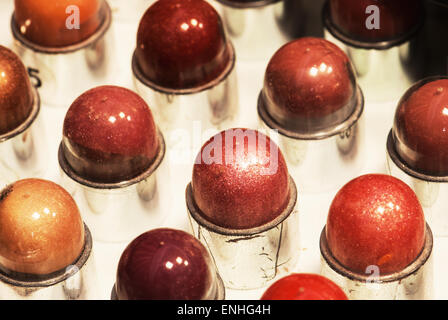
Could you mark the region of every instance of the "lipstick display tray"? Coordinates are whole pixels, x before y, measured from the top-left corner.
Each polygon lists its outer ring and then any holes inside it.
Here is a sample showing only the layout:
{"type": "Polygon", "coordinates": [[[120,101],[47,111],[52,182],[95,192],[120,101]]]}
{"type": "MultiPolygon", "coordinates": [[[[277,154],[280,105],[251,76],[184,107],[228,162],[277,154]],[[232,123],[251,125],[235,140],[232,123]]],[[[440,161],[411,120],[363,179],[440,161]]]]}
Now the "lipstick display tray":
{"type": "MultiPolygon", "coordinates": [[[[305,194],[300,192],[300,185],[298,198],[300,217],[300,255],[294,272],[320,273],[320,261],[319,240],[322,229],[325,224],[329,207],[337,189],[322,193],[305,194]]],[[[193,141],[193,136],[190,142],[192,151],[188,163],[183,163],[168,149],[162,170],[166,180],[160,186],[160,209],[168,215],[161,226],[190,231],[185,200],[185,188],[191,179],[193,161],[200,147],[205,140],[193,141]]],[[[396,98],[385,103],[373,104],[366,101],[365,109],[367,160],[361,173],[386,173],[386,146],[387,136],[392,126],[395,109],[402,92],[396,92],[396,98]]],[[[259,128],[257,110],[257,99],[262,85],[267,62],[241,62],[237,61],[237,71],[240,99],[241,110],[235,123],[236,127],[259,128]]],[[[138,21],[127,22],[123,21],[116,21],[111,24],[117,40],[115,49],[120,60],[116,62],[120,76],[109,80],[109,84],[118,85],[133,89],[131,63],[132,54],[135,47],[135,37],[130,35],[136,34],[138,21]]],[[[41,110],[45,127],[49,161],[47,170],[42,177],[60,183],[60,173],[58,163],[58,149],[62,136],[62,125],[66,111],[69,106],[51,107],[43,104],[41,110]]],[[[110,299],[110,290],[115,282],[116,270],[120,255],[128,243],[104,243],[95,241],[95,260],[100,292],[98,299],[110,299]]],[[[448,299],[448,291],[443,289],[448,286],[448,275],[445,271],[448,263],[448,237],[434,237],[434,299],[448,299]]],[[[12,38],[9,24],[14,1],[0,0],[0,42],[3,46],[12,47],[12,38]]],[[[241,291],[227,289],[226,299],[259,299],[266,288],[241,291]]],[[[170,137],[168,133],[165,138],[169,149],[170,137]]]]}

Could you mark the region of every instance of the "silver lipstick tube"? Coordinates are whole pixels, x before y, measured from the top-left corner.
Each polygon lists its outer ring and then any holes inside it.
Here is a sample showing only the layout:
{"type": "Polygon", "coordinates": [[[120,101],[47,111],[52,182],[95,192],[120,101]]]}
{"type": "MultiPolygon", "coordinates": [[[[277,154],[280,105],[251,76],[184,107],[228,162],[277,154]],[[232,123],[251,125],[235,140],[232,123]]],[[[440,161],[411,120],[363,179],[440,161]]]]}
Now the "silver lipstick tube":
{"type": "Polygon", "coordinates": [[[444,237],[448,236],[448,177],[440,177],[427,175],[414,170],[401,160],[395,148],[391,131],[388,136],[387,145],[387,169],[389,174],[401,180],[410,186],[416,194],[424,211],[426,219],[433,230],[435,235],[444,237]]]}
{"type": "Polygon", "coordinates": [[[416,81],[413,69],[411,55],[411,48],[415,46],[416,36],[421,26],[421,24],[403,36],[394,40],[379,42],[365,42],[352,39],[341,33],[333,24],[330,17],[329,2],[327,0],[323,12],[324,35],[325,39],[334,43],[340,47],[348,56],[353,64],[357,74],[357,79],[365,95],[366,100],[370,102],[383,102],[397,99],[416,81]]]}
{"type": "Polygon", "coordinates": [[[234,44],[238,55],[238,59],[247,60],[267,60],[274,54],[277,49],[290,40],[286,32],[281,29],[280,22],[284,9],[284,4],[283,0],[261,0],[249,2],[241,1],[217,0],[221,5],[221,14],[227,33],[234,44]]]}
{"type": "Polygon", "coordinates": [[[128,242],[147,230],[160,226],[168,214],[159,211],[160,199],[158,188],[158,169],[165,155],[165,143],[162,135],[159,131],[159,138],[160,150],[153,163],[147,170],[131,180],[114,183],[98,183],[87,180],[75,173],[70,167],[63,154],[62,144],[59,148],[58,158],[62,176],[61,184],[76,200],[84,219],[91,229],[95,240],[107,242],[128,242]]]}
{"type": "Polygon", "coordinates": [[[47,148],[45,136],[45,129],[42,124],[42,119],[40,113],[40,99],[37,91],[33,86],[32,90],[33,96],[33,104],[31,112],[29,116],[24,123],[12,131],[0,136],[0,184],[5,185],[21,179],[40,176],[44,173],[47,166],[47,148]]]}
{"type": "Polygon", "coordinates": [[[136,90],[148,104],[151,108],[157,123],[165,135],[170,131],[174,129],[192,131],[193,123],[199,121],[204,130],[215,128],[219,130],[230,127],[238,112],[238,92],[235,63],[235,55],[233,47],[229,42],[229,48],[232,57],[227,67],[222,74],[218,78],[207,84],[196,88],[175,90],[161,87],[146,79],[140,70],[134,53],[132,65],[135,86],[136,90]]]}
{"type": "Polygon", "coordinates": [[[100,299],[97,288],[95,264],[92,252],[92,237],[88,228],[84,223],[85,233],[85,241],[84,248],[79,258],[73,264],[68,266],[63,270],[54,274],[46,276],[25,275],[25,274],[8,275],[0,271],[0,299],[5,300],[79,300],[100,299]]]}
{"type": "Polygon", "coordinates": [[[432,299],[433,295],[433,264],[432,259],[433,237],[430,227],[426,225],[426,237],[423,249],[419,256],[411,264],[401,271],[386,275],[361,274],[355,273],[347,269],[338,262],[332,255],[328,247],[324,228],[321,234],[320,240],[321,260],[322,265],[321,274],[333,281],[343,289],[349,299],[354,300],[417,300],[432,299]]]}
{"type": "Polygon", "coordinates": [[[261,94],[258,101],[258,112],[261,125],[269,130],[276,130],[279,134],[279,146],[285,156],[289,171],[299,186],[301,191],[310,193],[327,191],[340,188],[349,180],[358,176],[363,166],[365,157],[364,146],[365,127],[363,114],[364,102],[362,91],[358,87],[356,108],[350,117],[339,125],[317,133],[307,134],[300,134],[280,127],[267,112],[261,94]]]}
{"type": "Polygon", "coordinates": [[[78,96],[90,88],[101,85],[108,81],[114,73],[113,36],[111,28],[112,14],[110,7],[105,1],[105,19],[97,31],[87,39],[77,44],[59,48],[45,47],[32,43],[21,34],[16,25],[13,14],[11,20],[11,27],[14,40],[14,51],[19,55],[31,76],[36,79],[43,105],[58,106],[68,108],[78,96]]]}
{"type": "Polygon", "coordinates": [[[204,219],[194,202],[191,184],[186,188],[186,200],[192,232],[204,245],[210,252],[226,287],[234,289],[250,289],[261,288],[277,277],[287,274],[293,269],[297,262],[299,250],[299,216],[297,206],[297,191],[294,181],[290,177],[290,200],[284,211],[274,220],[262,226],[250,229],[238,230],[220,227],[204,219]]]}

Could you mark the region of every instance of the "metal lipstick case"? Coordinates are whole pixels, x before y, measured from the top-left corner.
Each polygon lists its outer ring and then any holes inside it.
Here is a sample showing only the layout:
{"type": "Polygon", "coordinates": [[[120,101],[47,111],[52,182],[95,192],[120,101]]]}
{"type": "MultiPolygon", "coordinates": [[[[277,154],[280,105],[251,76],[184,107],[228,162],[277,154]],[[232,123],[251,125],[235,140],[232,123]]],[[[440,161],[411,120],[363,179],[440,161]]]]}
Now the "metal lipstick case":
{"type": "Polygon", "coordinates": [[[0,183],[5,185],[14,181],[25,178],[39,176],[44,173],[47,166],[47,147],[45,141],[45,131],[42,122],[42,118],[40,113],[41,105],[39,94],[35,87],[32,87],[33,98],[33,104],[31,113],[24,123],[12,131],[0,136],[0,183]]]}
{"type": "Polygon", "coordinates": [[[96,32],[87,39],[79,43],[63,47],[44,47],[31,42],[22,35],[15,22],[13,13],[11,20],[11,28],[14,41],[14,50],[20,57],[32,76],[37,79],[41,100],[44,105],[68,107],[75,98],[90,88],[105,83],[114,72],[113,42],[113,34],[111,26],[112,20],[112,10],[105,1],[105,17],[103,22],[96,32]]]}
{"type": "Polygon", "coordinates": [[[23,274],[16,274],[8,275],[0,270],[0,298],[3,300],[77,300],[98,299],[99,295],[97,291],[96,275],[94,259],[92,252],[92,247],[93,243],[90,231],[84,223],[85,233],[85,243],[84,248],[81,254],[75,262],[59,272],[48,275],[42,276],[23,274]]]}
{"type": "Polygon", "coordinates": [[[431,299],[433,295],[433,264],[432,260],[433,238],[430,227],[426,225],[426,238],[424,246],[419,256],[408,266],[402,270],[388,275],[375,275],[373,272],[369,274],[360,274],[350,271],[339,263],[332,255],[328,246],[324,227],[320,239],[321,263],[321,274],[333,281],[343,289],[349,299],[356,300],[414,300],[431,299]]]}
{"type": "Polygon", "coordinates": [[[299,219],[299,215],[297,207],[297,190],[294,181],[290,177],[290,200],[283,212],[274,220],[259,227],[241,230],[220,227],[206,220],[200,212],[193,198],[191,183],[186,190],[186,200],[190,224],[194,234],[209,250],[216,264],[219,273],[223,280],[226,287],[234,289],[253,289],[263,287],[276,278],[289,272],[297,263],[299,248],[299,236],[297,230],[299,219]]]}
{"type": "Polygon", "coordinates": [[[75,173],[68,163],[60,145],[58,156],[62,177],[61,185],[65,187],[78,203],[84,219],[91,227],[95,240],[110,242],[124,242],[129,241],[145,231],[161,224],[167,215],[158,210],[160,204],[158,182],[162,178],[158,176],[159,168],[165,156],[165,143],[163,137],[159,130],[159,153],[149,168],[133,179],[116,183],[99,183],[87,180],[75,173]]]}

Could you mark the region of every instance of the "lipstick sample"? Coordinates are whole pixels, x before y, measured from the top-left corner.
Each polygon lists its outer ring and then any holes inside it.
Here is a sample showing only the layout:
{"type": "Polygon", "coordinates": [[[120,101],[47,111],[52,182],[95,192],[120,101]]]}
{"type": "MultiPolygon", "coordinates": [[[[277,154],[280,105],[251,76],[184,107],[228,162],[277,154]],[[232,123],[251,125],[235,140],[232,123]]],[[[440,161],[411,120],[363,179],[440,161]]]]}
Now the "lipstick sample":
{"type": "Polygon", "coordinates": [[[137,37],[137,46],[135,54],[138,66],[146,79],[159,86],[172,89],[184,89],[202,86],[217,78],[225,71],[231,60],[231,55],[220,17],[213,7],[203,0],[165,0],[155,2],[146,12],[140,22],[137,37]]]}
{"type": "Polygon", "coordinates": [[[205,0],[165,0],[154,2],[142,17],[138,30],[136,47],[132,60],[132,68],[134,84],[137,91],[153,108],[157,117],[157,122],[162,131],[176,129],[191,131],[192,123],[200,121],[205,128],[213,128],[230,127],[238,111],[238,96],[235,69],[235,51],[231,42],[227,40],[220,17],[213,7],[205,0]]]}
{"type": "Polygon", "coordinates": [[[401,36],[409,32],[417,26],[421,21],[422,4],[420,0],[378,0],[330,0],[330,9],[331,19],[338,29],[350,38],[357,39],[363,41],[370,41],[375,42],[391,40],[401,36]],[[374,5],[378,10],[378,28],[369,29],[366,25],[367,21],[374,11],[367,10],[368,7],[374,5]]]}
{"type": "Polygon", "coordinates": [[[25,122],[25,121],[29,116],[33,107],[33,98],[31,84],[26,69],[18,56],[6,47],[0,46],[0,132],[0,136],[10,132],[25,122]]]}
{"type": "Polygon", "coordinates": [[[150,108],[142,98],[134,92],[124,88],[115,86],[101,86],[89,90],[76,99],[69,109],[64,120],[62,141],[59,148],[58,158],[63,180],[82,206],[83,216],[87,224],[92,228],[93,236],[100,241],[114,242],[129,241],[139,234],[158,225],[165,216],[159,209],[159,201],[157,171],[165,155],[165,142],[153,119],[150,108]]]}
{"type": "Polygon", "coordinates": [[[387,141],[387,168],[389,173],[407,183],[416,193],[422,205],[429,224],[437,236],[446,236],[448,232],[448,219],[446,214],[447,200],[446,193],[448,178],[448,154],[446,147],[448,140],[448,136],[446,132],[448,124],[448,77],[444,76],[426,78],[416,83],[407,90],[399,102],[397,107],[393,126],[389,133],[387,141]]]}
{"type": "Polygon", "coordinates": [[[74,101],[67,113],[64,122],[62,147],[64,156],[71,168],[80,176],[90,181],[113,183],[134,178],[143,172],[151,165],[159,151],[158,133],[150,109],[143,99],[133,92],[124,88],[113,86],[102,86],[87,91],[74,101]]]}
{"type": "Polygon", "coordinates": [[[268,137],[255,130],[234,128],[220,132],[205,143],[196,159],[193,171],[192,181],[186,188],[186,202],[192,230],[198,239],[209,248],[221,276],[226,287],[236,289],[253,289],[265,286],[269,280],[289,271],[296,263],[299,249],[298,232],[297,188],[294,181],[290,176],[283,156],[277,145],[268,137]]]}
{"type": "Polygon", "coordinates": [[[209,253],[201,243],[188,233],[182,231],[170,229],[156,229],[142,234],[130,243],[121,256],[118,267],[115,290],[118,300],[200,300],[213,299],[216,294],[217,277],[215,267],[209,253]]]}
{"type": "Polygon", "coordinates": [[[363,121],[364,99],[362,91],[357,85],[354,69],[347,55],[335,45],[325,39],[306,37],[289,42],[278,50],[271,59],[266,70],[264,84],[258,99],[258,114],[262,124],[267,128],[278,130],[280,137],[279,143],[287,159],[291,173],[304,192],[322,191],[323,187],[328,189],[340,187],[348,178],[357,176],[363,161],[363,121]]]}
{"type": "Polygon", "coordinates": [[[289,179],[287,167],[283,156],[275,143],[271,142],[270,138],[254,130],[246,129],[230,129],[217,134],[205,143],[197,157],[193,171],[192,186],[193,196],[196,204],[205,218],[218,226],[235,229],[246,229],[260,226],[275,219],[285,208],[289,199],[289,179]]]}
{"type": "Polygon", "coordinates": [[[403,182],[391,176],[376,174],[372,174],[359,177],[349,182],[337,193],[330,207],[326,229],[326,238],[331,255],[347,269],[359,274],[366,274],[368,266],[378,266],[381,275],[391,274],[402,270],[412,263],[421,253],[425,240],[425,221],[422,208],[414,192],[403,182]]]}
{"type": "Polygon", "coordinates": [[[279,49],[270,61],[267,68],[261,97],[264,103],[266,110],[276,123],[287,129],[297,132],[309,133],[333,126],[346,120],[354,111],[356,104],[356,81],[353,68],[346,54],[335,45],[323,39],[315,38],[302,38],[291,42],[279,49]]]}
{"type": "Polygon", "coordinates": [[[49,274],[60,270],[75,262],[82,252],[84,245],[84,226],[77,205],[69,194],[62,188],[53,182],[37,179],[27,179],[18,181],[6,187],[0,194],[0,266],[3,272],[9,274],[14,272],[38,275],[49,274]]]}
{"type": "Polygon", "coordinates": [[[292,274],[277,281],[266,290],[260,300],[347,300],[347,297],[340,287],[330,280],[322,276],[315,274],[292,274]]]}
{"type": "Polygon", "coordinates": [[[416,69],[416,64],[412,62],[414,52],[413,48],[417,45],[418,34],[422,28],[425,17],[425,11],[422,5],[422,0],[358,0],[327,0],[322,14],[325,38],[336,44],[347,53],[353,63],[360,84],[368,101],[384,102],[397,99],[396,92],[402,92],[418,79],[416,69]]]}
{"type": "Polygon", "coordinates": [[[392,131],[392,135],[396,150],[401,159],[411,168],[416,171],[421,173],[436,176],[448,176],[448,78],[440,78],[421,82],[408,90],[399,102],[395,116],[394,125],[392,131]]]}
{"type": "Polygon", "coordinates": [[[19,57],[13,52],[7,48],[0,45],[0,160],[0,185],[4,186],[22,178],[39,176],[44,172],[47,165],[47,149],[44,128],[41,124],[40,109],[40,97],[36,88],[32,85],[26,69],[19,57]]]}
{"type": "Polygon", "coordinates": [[[15,8],[14,17],[17,27],[20,32],[26,39],[35,44],[46,47],[62,47],[76,44],[88,38],[97,31],[104,19],[105,2],[102,0],[57,0],[59,1],[45,0],[38,1],[30,0],[15,0],[15,8]]]}

